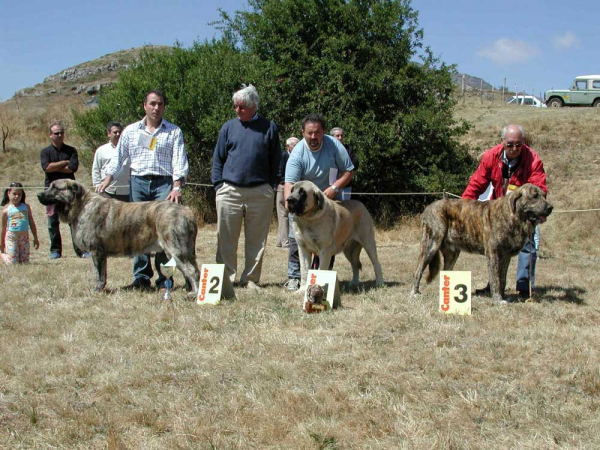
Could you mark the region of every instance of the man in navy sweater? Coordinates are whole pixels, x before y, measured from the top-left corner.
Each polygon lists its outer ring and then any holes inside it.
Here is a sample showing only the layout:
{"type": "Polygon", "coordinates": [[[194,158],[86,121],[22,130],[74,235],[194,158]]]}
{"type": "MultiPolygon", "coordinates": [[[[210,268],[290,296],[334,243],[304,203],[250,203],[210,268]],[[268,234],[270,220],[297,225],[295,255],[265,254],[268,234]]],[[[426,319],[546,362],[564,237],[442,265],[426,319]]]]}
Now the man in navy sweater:
{"type": "Polygon", "coordinates": [[[225,298],[235,297],[233,286],[237,271],[237,249],[243,221],[245,238],[245,267],[240,277],[240,286],[257,289],[261,274],[262,263],[273,207],[275,189],[279,181],[278,174],[281,151],[278,129],[275,123],[257,114],[259,99],[255,86],[249,85],[238,91],[232,97],[237,118],[228,121],[221,127],[213,157],[212,181],[216,191],[217,226],[218,236],[216,261],[225,265],[223,292],[225,298]]]}

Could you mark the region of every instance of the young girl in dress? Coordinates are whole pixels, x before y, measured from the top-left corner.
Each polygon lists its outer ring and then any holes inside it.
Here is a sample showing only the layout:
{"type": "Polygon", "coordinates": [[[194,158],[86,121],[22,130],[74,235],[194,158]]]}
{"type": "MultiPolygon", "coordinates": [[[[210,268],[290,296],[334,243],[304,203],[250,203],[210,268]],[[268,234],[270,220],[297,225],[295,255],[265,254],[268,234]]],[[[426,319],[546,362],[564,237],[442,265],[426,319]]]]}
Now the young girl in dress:
{"type": "Polygon", "coordinates": [[[36,226],[32,214],[30,206],[25,202],[26,196],[21,183],[11,183],[9,188],[5,190],[1,205],[5,207],[2,210],[2,227],[0,243],[1,257],[7,264],[28,263],[30,254],[29,235],[30,228],[34,238],[33,242],[35,249],[39,249],[39,244],[36,226]]]}

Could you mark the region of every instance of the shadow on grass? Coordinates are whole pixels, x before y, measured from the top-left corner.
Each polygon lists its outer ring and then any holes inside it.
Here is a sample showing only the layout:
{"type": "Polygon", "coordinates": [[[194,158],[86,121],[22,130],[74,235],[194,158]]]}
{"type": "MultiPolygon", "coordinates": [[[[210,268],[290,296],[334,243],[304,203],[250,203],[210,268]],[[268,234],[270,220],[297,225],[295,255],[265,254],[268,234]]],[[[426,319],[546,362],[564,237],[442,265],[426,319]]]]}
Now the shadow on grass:
{"type": "MultiPolygon", "coordinates": [[[[340,281],[340,291],[343,293],[353,293],[364,292],[374,290],[379,288],[375,284],[375,280],[368,280],[370,281],[359,282],[357,287],[350,287],[350,281],[340,281]]],[[[394,287],[403,286],[405,283],[394,281],[383,282],[385,283],[380,287],[387,287],[389,288],[394,287]]]]}
{"type": "MultiPolygon", "coordinates": [[[[551,302],[560,301],[581,305],[585,302],[580,296],[588,292],[584,289],[579,287],[572,287],[568,288],[560,286],[552,286],[537,287],[533,296],[536,301],[547,301],[551,302]]],[[[510,303],[520,303],[525,302],[526,299],[516,294],[505,294],[505,299],[510,303]]],[[[491,293],[482,289],[476,289],[472,294],[472,298],[491,298],[491,293]]]]}
{"type": "Polygon", "coordinates": [[[579,287],[568,287],[552,285],[541,287],[536,287],[535,297],[541,300],[552,302],[557,301],[561,301],[581,305],[585,303],[581,296],[587,292],[586,289],[579,287]]]}

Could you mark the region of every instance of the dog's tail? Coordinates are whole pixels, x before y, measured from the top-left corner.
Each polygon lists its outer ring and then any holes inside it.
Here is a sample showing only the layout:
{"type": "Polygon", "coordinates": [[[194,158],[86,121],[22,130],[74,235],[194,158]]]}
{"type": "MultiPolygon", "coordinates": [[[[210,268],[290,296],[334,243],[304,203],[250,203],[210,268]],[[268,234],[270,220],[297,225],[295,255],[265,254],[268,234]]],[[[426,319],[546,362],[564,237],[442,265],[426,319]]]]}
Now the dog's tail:
{"type": "Polygon", "coordinates": [[[426,278],[426,283],[428,284],[432,282],[436,278],[440,271],[441,263],[441,258],[439,250],[435,254],[428,266],[429,269],[426,278]]]}

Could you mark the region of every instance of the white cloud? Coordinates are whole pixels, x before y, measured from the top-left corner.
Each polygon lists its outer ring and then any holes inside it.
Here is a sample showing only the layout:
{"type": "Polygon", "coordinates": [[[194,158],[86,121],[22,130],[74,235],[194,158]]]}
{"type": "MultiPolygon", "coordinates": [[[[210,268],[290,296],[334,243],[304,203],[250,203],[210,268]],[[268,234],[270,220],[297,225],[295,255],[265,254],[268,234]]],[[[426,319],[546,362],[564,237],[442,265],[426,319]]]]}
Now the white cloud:
{"type": "Polygon", "coordinates": [[[580,41],[571,31],[567,31],[563,36],[556,36],[553,40],[553,44],[555,49],[560,50],[566,50],[578,46],[580,41]]]}
{"type": "Polygon", "coordinates": [[[476,55],[489,59],[498,65],[526,62],[536,55],[537,55],[538,51],[535,47],[523,41],[516,40],[505,38],[497,40],[491,44],[478,50],[476,55]]]}

